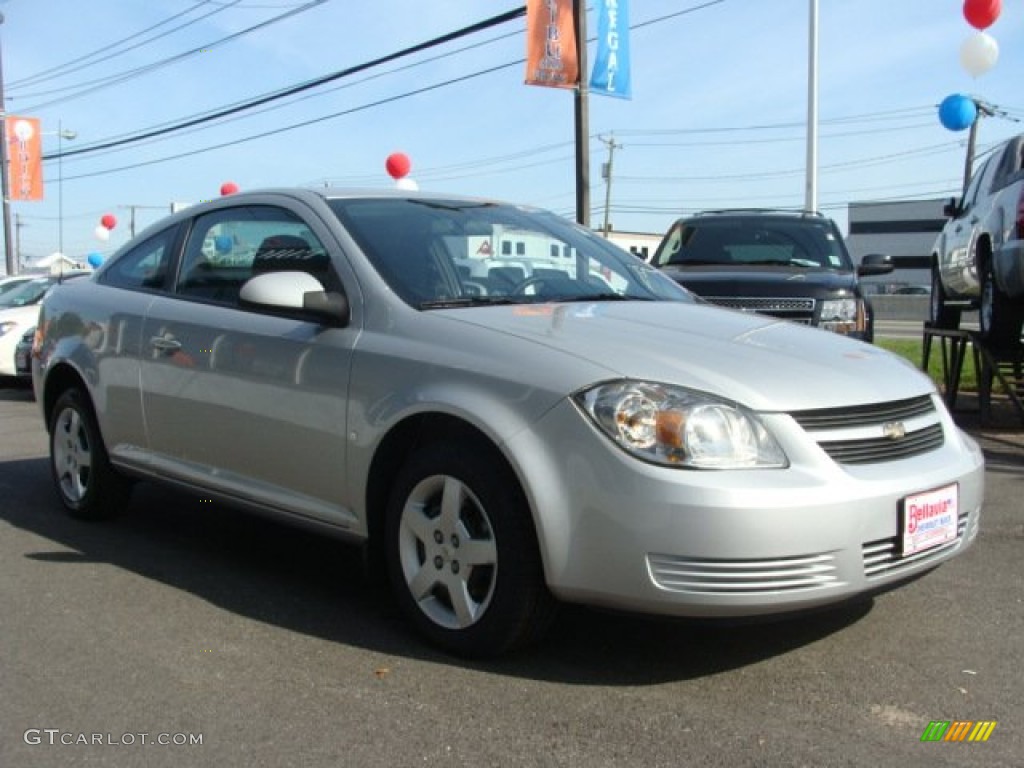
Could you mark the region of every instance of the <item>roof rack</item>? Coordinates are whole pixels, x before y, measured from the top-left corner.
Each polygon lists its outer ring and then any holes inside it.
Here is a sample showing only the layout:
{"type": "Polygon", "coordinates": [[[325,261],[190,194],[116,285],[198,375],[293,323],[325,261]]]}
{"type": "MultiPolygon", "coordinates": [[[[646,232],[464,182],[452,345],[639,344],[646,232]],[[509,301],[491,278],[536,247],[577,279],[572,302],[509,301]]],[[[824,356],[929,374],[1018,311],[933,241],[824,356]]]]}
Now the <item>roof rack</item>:
{"type": "Polygon", "coordinates": [[[696,216],[708,215],[731,214],[785,214],[796,215],[819,218],[825,218],[824,214],[818,211],[799,209],[749,208],[728,208],[724,209],[705,210],[698,212],[696,216]]]}

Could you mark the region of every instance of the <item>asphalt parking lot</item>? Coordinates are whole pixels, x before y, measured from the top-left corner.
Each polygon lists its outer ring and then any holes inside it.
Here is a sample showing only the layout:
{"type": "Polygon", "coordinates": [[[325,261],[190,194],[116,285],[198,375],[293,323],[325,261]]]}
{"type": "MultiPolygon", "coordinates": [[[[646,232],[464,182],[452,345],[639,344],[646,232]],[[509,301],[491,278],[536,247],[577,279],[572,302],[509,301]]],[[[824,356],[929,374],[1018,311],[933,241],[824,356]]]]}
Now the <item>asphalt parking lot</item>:
{"type": "Polygon", "coordinates": [[[27,390],[0,385],[0,691],[0,765],[7,766],[628,766],[1021,766],[1024,738],[1024,430],[1006,414],[1003,425],[981,427],[970,408],[957,416],[981,441],[988,457],[987,500],[980,537],[969,552],[910,585],[865,603],[783,623],[730,627],[652,620],[575,608],[564,609],[544,645],[500,662],[467,664],[422,646],[403,623],[385,591],[364,578],[357,551],[151,485],[139,485],[130,514],[112,523],[84,524],[64,516],[49,483],[42,417],[27,390]],[[931,721],[995,722],[986,742],[921,742],[931,721]]]}

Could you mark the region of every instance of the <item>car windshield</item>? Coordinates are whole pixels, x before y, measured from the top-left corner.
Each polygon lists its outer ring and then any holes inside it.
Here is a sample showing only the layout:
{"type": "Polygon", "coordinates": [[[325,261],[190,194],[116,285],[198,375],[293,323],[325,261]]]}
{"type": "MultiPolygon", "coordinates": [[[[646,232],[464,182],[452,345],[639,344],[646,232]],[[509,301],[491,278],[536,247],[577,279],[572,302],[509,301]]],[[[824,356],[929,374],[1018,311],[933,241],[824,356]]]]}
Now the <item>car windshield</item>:
{"type": "Polygon", "coordinates": [[[23,285],[25,281],[17,278],[0,280],[0,296],[8,293],[23,285]]]}
{"type": "Polygon", "coordinates": [[[410,305],[423,309],[556,301],[693,301],[691,294],[647,264],[588,230],[549,212],[504,204],[458,200],[412,198],[335,199],[327,201],[390,288],[410,305]]]}
{"type": "Polygon", "coordinates": [[[690,221],[676,226],[656,254],[655,265],[705,266],[710,265],[727,267],[774,266],[826,269],[851,270],[852,266],[840,239],[828,222],[805,218],[786,220],[735,219],[718,221],[710,219],[690,221]]]}
{"type": "Polygon", "coordinates": [[[48,276],[31,280],[21,284],[15,289],[0,295],[0,307],[15,307],[31,305],[39,302],[54,280],[48,276]]]}

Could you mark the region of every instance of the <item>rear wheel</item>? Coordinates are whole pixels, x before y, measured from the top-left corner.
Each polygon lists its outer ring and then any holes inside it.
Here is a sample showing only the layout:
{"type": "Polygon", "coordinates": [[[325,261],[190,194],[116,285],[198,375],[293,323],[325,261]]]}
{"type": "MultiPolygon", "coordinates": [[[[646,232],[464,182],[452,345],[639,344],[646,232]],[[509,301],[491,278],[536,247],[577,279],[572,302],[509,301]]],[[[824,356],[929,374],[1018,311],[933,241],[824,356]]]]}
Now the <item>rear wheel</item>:
{"type": "Polygon", "coordinates": [[[947,297],[937,267],[933,267],[931,278],[931,287],[929,309],[929,319],[932,326],[937,329],[958,329],[961,317],[961,308],[947,305],[947,297]]]}
{"type": "Polygon", "coordinates": [[[979,318],[980,334],[988,345],[1001,348],[1014,346],[1019,343],[1024,319],[1024,304],[1014,301],[1000,290],[994,280],[990,263],[983,266],[979,318]]]}
{"type": "Polygon", "coordinates": [[[124,510],[130,494],[130,483],[112,467],[101,437],[93,410],[87,396],[80,389],[69,389],[60,396],[51,411],[49,424],[51,473],[61,502],[71,516],[82,519],[103,519],[115,516],[124,510]]]}
{"type": "Polygon", "coordinates": [[[471,444],[440,443],[418,450],[400,472],[388,505],[385,530],[387,566],[397,600],[409,620],[429,641],[449,652],[468,657],[494,657],[537,639],[551,621],[555,604],[545,585],[532,519],[521,490],[511,471],[489,452],[471,444]]]}

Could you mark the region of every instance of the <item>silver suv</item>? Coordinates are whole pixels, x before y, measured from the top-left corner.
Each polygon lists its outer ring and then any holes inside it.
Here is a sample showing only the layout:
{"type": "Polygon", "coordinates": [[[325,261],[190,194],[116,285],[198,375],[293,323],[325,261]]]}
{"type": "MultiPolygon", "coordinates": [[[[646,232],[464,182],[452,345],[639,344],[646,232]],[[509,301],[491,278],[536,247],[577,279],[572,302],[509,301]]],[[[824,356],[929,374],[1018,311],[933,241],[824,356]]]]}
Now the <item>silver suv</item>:
{"type": "Polygon", "coordinates": [[[1024,133],[998,146],[974,174],[962,200],[952,199],[944,210],[949,219],[935,243],[931,257],[932,285],[929,322],[936,328],[953,329],[959,327],[961,311],[966,308],[978,308],[981,336],[994,346],[1011,347],[1019,343],[1024,319],[1024,133]]]}

